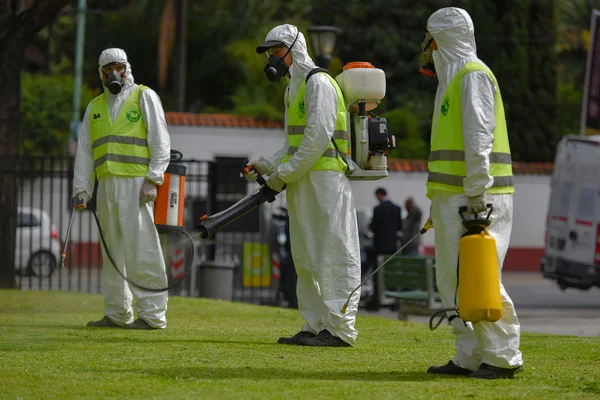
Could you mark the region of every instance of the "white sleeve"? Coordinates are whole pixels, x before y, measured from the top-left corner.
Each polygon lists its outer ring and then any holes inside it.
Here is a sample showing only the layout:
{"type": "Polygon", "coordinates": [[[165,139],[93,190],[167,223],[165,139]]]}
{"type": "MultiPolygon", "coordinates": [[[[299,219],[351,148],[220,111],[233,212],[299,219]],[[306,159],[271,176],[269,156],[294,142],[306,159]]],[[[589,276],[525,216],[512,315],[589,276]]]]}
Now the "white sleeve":
{"type": "Polygon", "coordinates": [[[170,161],[170,138],[167,127],[165,116],[159,96],[151,89],[145,89],[142,93],[140,100],[140,107],[143,120],[148,132],[147,140],[150,153],[150,158],[149,171],[145,178],[153,182],[158,185],[162,185],[164,178],[164,173],[170,161]]]}
{"type": "Polygon", "coordinates": [[[465,153],[466,177],[463,182],[465,194],[470,197],[482,194],[493,185],[493,178],[490,174],[490,155],[494,140],[494,132],[496,124],[495,117],[495,97],[496,87],[491,77],[483,71],[478,71],[465,74],[461,84],[461,97],[463,136],[465,153]]]}
{"type": "Polygon", "coordinates": [[[95,172],[90,134],[90,124],[89,120],[90,106],[91,102],[87,107],[80,128],[74,166],[73,194],[74,196],[80,193],[85,192],[90,198],[92,197],[95,180],[95,172]]]}
{"type": "Polygon", "coordinates": [[[307,121],[302,141],[298,149],[289,161],[279,166],[278,171],[280,178],[287,183],[296,181],[306,174],[323,154],[328,147],[334,132],[337,114],[337,91],[324,73],[317,73],[311,77],[306,86],[304,99],[307,121]]]}

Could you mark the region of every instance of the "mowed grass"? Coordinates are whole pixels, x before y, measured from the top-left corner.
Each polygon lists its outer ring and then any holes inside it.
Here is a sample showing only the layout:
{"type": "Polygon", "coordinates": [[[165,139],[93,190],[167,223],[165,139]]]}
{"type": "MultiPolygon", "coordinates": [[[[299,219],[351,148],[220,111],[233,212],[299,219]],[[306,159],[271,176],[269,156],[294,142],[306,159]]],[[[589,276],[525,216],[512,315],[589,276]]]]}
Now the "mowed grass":
{"type": "Polygon", "coordinates": [[[293,310],[211,300],[172,297],[169,301],[168,329],[159,331],[85,328],[86,321],[101,318],[103,308],[101,295],[46,291],[6,291],[0,291],[0,398],[5,399],[155,399],[447,399],[451,398],[502,399],[541,399],[600,398],[600,339],[551,335],[522,334],[522,349],[526,362],[524,371],[511,380],[484,381],[467,378],[432,376],[424,372],[433,363],[444,363],[453,356],[453,336],[445,324],[432,333],[426,325],[364,316],[358,316],[357,327],[360,333],[357,346],[353,348],[314,348],[278,345],[276,341],[279,336],[295,333],[303,323],[297,311],[293,310]]]}

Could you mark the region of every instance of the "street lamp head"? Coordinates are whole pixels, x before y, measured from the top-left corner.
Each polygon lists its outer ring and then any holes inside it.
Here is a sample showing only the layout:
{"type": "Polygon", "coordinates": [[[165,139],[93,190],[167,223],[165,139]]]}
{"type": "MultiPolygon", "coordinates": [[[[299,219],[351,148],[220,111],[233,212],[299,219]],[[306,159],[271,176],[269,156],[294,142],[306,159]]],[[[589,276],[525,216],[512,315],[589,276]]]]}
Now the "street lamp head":
{"type": "Polygon", "coordinates": [[[324,68],[328,68],[332,58],[337,36],[343,31],[337,27],[329,26],[314,26],[308,28],[312,51],[316,59],[318,65],[324,68]]]}

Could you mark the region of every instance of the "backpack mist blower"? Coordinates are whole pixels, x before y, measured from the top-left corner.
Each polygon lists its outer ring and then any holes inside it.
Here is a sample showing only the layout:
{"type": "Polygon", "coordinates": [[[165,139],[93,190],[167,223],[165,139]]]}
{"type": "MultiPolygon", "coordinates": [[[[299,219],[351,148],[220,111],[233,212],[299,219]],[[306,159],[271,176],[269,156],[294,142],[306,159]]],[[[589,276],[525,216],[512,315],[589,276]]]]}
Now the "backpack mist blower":
{"type": "MultiPolygon", "coordinates": [[[[184,234],[191,244],[191,256],[186,264],[183,276],[172,284],[162,288],[150,288],[139,284],[126,277],[116,264],[107,246],[96,211],[95,200],[96,187],[94,191],[94,195],[88,203],[86,208],[91,211],[95,220],[106,255],[117,272],[124,280],[134,287],[151,292],[163,292],[172,289],[183,281],[193,266],[194,254],[194,244],[192,236],[183,229],[184,188],[186,169],[184,165],[179,164],[182,158],[182,153],[172,149],[170,163],[165,171],[163,184],[157,187],[157,197],[154,203],[154,214],[155,226],[159,234],[166,234],[170,236],[184,234]]],[[[68,240],[70,233],[74,211],[81,207],[77,203],[72,210],[65,242],[65,249],[61,257],[61,267],[63,267],[68,240]]]]}
{"type": "Polygon", "coordinates": [[[466,206],[458,208],[463,224],[467,231],[461,238],[459,242],[458,273],[457,287],[458,295],[458,303],[456,308],[447,308],[438,311],[431,316],[429,324],[431,330],[436,329],[446,316],[446,312],[453,311],[457,313],[459,318],[466,322],[476,323],[482,321],[496,322],[502,317],[499,272],[495,240],[486,229],[491,224],[490,216],[493,210],[492,204],[487,204],[489,211],[485,219],[480,219],[476,213],[473,220],[465,219],[463,213],[468,211],[466,206]],[[433,321],[436,316],[443,314],[435,326],[433,326],[433,321]]]}
{"type": "MultiPolygon", "coordinates": [[[[377,107],[385,95],[386,85],[385,73],[368,62],[352,62],[343,67],[343,72],[334,78],[342,91],[347,109],[347,150],[345,154],[340,153],[333,139],[332,141],[338,153],[347,165],[346,175],[349,180],[377,180],[388,176],[386,153],[390,148],[395,147],[395,137],[388,134],[386,119],[379,117],[369,112],[377,107]]],[[[267,201],[273,201],[278,192],[271,189],[267,186],[263,177],[259,175],[256,181],[261,185],[260,189],[240,200],[229,208],[214,215],[205,214],[200,218],[201,222],[198,226],[201,238],[205,239],[267,201]]],[[[317,73],[323,72],[332,75],[327,69],[321,68],[312,69],[307,75],[306,82],[317,73]]]]}
{"type": "MultiPolygon", "coordinates": [[[[343,71],[335,79],[343,93],[347,111],[347,149],[346,154],[339,153],[347,165],[346,176],[351,180],[378,180],[388,176],[386,152],[391,148],[396,147],[395,136],[388,133],[387,121],[370,112],[376,108],[385,96],[386,88],[386,80],[384,71],[374,67],[370,62],[350,62],[343,67],[343,71]]],[[[320,72],[331,73],[325,68],[316,68],[307,75],[306,82],[314,74],[320,72]]]]}

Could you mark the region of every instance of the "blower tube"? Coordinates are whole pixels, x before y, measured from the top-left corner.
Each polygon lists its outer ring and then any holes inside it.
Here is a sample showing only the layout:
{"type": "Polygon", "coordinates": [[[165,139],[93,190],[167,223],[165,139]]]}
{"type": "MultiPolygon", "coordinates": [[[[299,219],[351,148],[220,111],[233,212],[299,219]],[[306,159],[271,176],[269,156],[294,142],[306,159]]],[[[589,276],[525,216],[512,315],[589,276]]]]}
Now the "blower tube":
{"type": "Polygon", "coordinates": [[[236,220],[258,207],[263,203],[270,201],[279,193],[265,185],[254,193],[243,198],[224,211],[218,213],[210,216],[206,214],[200,218],[201,222],[197,227],[202,239],[206,239],[236,220]]]}
{"type": "MultiPolygon", "coordinates": [[[[264,178],[259,173],[256,180],[262,187],[255,192],[243,198],[224,211],[218,213],[210,216],[207,213],[200,218],[201,222],[197,227],[202,239],[206,239],[236,220],[258,207],[265,202],[273,202],[276,195],[280,193],[268,187],[264,178]]],[[[255,168],[248,166],[243,169],[243,174],[246,174],[255,168]]],[[[282,190],[285,190],[285,184],[282,190]]]]}

